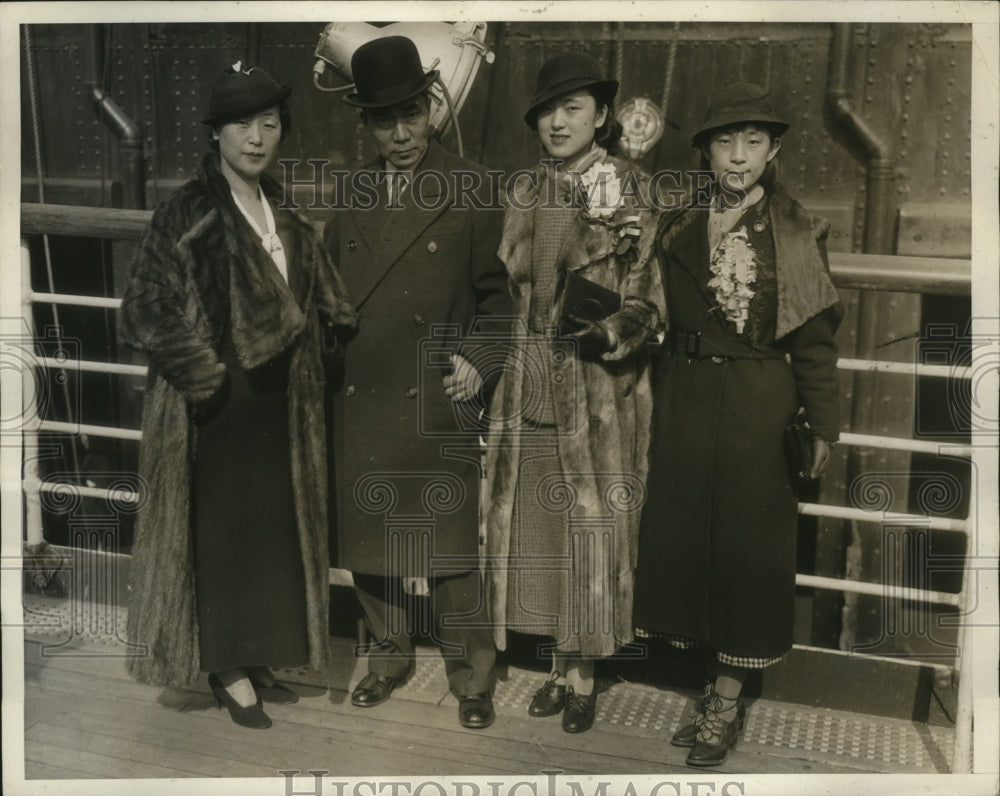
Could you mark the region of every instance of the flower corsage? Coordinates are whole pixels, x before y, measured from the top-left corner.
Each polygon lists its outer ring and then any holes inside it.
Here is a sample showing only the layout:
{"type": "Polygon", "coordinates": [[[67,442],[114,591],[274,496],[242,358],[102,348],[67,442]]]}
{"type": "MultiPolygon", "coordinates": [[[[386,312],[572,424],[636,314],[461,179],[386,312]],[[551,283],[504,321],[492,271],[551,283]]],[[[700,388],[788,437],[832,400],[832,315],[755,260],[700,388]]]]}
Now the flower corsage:
{"type": "Polygon", "coordinates": [[[755,253],[749,241],[746,226],[741,226],[738,230],[727,233],[711,258],[710,269],[714,276],[708,281],[708,287],[714,291],[716,301],[727,320],[732,321],[736,326],[738,334],[742,332],[749,315],[749,304],[756,292],[750,287],[755,283],[757,278],[755,253]]]}
{"type": "Polygon", "coordinates": [[[624,254],[641,235],[640,218],[637,214],[622,215],[621,211],[625,211],[622,192],[622,179],[613,163],[597,161],[578,177],[579,181],[577,187],[583,199],[583,216],[587,221],[605,224],[611,227],[615,238],[615,251],[619,256],[624,254]]]}

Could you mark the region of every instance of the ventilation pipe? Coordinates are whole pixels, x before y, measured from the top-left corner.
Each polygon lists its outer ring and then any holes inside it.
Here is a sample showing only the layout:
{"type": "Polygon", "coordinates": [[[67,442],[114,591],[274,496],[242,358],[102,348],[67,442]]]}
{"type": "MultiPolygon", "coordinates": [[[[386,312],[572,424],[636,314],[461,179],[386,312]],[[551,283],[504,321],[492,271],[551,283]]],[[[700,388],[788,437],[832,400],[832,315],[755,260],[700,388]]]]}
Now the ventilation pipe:
{"type": "Polygon", "coordinates": [[[130,118],[105,89],[103,80],[105,61],[103,25],[93,23],[90,27],[90,47],[91,65],[88,83],[90,99],[99,118],[112,132],[119,141],[119,162],[122,186],[122,197],[123,207],[129,209],[145,209],[144,146],[141,131],[137,123],[130,118]]]}
{"type": "Polygon", "coordinates": [[[892,254],[892,233],[895,209],[892,192],[895,168],[895,162],[890,144],[856,109],[849,88],[851,37],[851,24],[833,24],[829,81],[826,100],[827,109],[834,123],[850,134],[851,142],[861,147],[867,156],[866,171],[866,200],[863,251],[867,253],[892,254]]]}

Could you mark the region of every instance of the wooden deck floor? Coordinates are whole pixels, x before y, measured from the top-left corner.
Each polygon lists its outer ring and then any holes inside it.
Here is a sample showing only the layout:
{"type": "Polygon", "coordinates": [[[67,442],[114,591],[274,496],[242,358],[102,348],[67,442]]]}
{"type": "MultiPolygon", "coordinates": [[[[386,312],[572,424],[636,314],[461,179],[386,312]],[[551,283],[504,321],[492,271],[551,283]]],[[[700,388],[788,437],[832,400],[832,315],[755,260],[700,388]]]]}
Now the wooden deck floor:
{"type": "MultiPolygon", "coordinates": [[[[496,694],[497,722],[487,730],[467,731],[457,724],[457,702],[448,692],[441,658],[433,648],[424,649],[414,678],[377,709],[356,709],[349,702],[350,688],[365,674],[365,663],[354,659],[350,641],[333,639],[332,662],[325,677],[286,673],[302,698],[298,704],[267,707],[275,725],[267,731],[246,730],[232,723],[225,711],[217,709],[204,679],[189,689],[162,689],[138,684],[127,676],[122,658],[88,646],[51,648],[36,640],[25,643],[25,779],[207,777],[280,777],[279,770],[326,770],[340,777],[360,776],[537,775],[553,768],[569,774],[673,774],[687,777],[697,772],[684,765],[685,750],[671,747],[667,740],[681,721],[690,695],[634,683],[615,683],[600,695],[597,723],[591,731],[578,735],[562,733],[558,718],[530,719],[524,708],[541,675],[511,668],[502,673],[496,694]]],[[[735,773],[940,773],[948,770],[952,730],[904,721],[758,700],[751,705],[745,737],[716,775],[735,773]]]]}

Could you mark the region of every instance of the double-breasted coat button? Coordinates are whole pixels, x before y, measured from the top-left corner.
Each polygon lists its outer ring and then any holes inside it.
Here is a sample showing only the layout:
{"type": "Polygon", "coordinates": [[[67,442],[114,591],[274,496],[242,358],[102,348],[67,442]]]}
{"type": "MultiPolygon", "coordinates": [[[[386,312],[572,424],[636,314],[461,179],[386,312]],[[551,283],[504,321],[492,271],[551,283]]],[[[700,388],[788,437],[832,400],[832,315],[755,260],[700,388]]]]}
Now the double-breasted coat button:
{"type": "Polygon", "coordinates": [[[413,387],[408,387],[405,393],[406,397],[412,399],[417,397],[418,393],[417,388],[413,387]]]}
{"type": "Polygon", "coordinates": [[[347,245],[348,250],[352,252],[356,250],[357,246],[357,244],[355,240],[350,240],[347,245]]]}
{"type": "Polygon", "coordinates": [[[348,385],[345,390],[345,396],[349,397],[353,396],[356,392],[356,387],[353,385],[348,385]]]}
{"type": "Polygon", "coordinates": [[[439,247],[435,241],[430,241],[427,245],[427,251],[431,253],[435,253],[439,247]]]}
{"type": "Polygon", "coordinates": [[[416,325],[423,325],[425,322],[425,317],[421,314],[416,314],[413,316],[413,320],[416,325]]]}

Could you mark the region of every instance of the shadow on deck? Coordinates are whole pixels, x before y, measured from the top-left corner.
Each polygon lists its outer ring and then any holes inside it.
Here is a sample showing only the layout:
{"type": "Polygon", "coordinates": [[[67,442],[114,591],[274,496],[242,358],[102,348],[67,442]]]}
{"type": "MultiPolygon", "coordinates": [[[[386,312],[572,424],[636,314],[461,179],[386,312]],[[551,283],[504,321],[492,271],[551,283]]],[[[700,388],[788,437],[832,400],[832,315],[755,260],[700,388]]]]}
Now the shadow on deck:
{"type": "MultiPolygon", "coordinates": [[[[279,673],[302,696],[298,704],[266,707],[275,724],[267,731],[247,730],[232,723],[224,710],[217,710],[205,678],[187,689],[159,688],[137,684],[126,674],[121,645],[110,632],[101,637],[79,633],[67,641],[65,605],[25,596],[25,775],[26,779],[206,777],[273,777],[278,788],[283,770],[321,770],[339,778],[365,775],[438,777],[452,775],[539,776],[542,771],[559,770],[568,774],[696,775],[699,771],[684,766],[686,750],[670,746],[668,739],[686,718],[693,693],[631,682],[601,682],[595,727],[579,736],[563,733],[559,717],[529,719],[525,708],[545,674],[511,666],[502,667],[495,697],[497,720],[489,729],[474,731],[459,727],[456,700],[448,691],[443,661],[435,647],[422,647],[414,677],[386,703],[374,709],[352,708],[348,694],[366,672],[365,662],[355,659],[352,641],[331,638],[331,666],[322,676],[293,669],[279,673]]],[[[740,774],[895,773],[930,774],[948,772],[954,733],[951,729],[912,721],[757,699],[749,702],[746,731],[725,765],[704,774],[712,777],[740,774]]],[[[120,608],[111,625],[123,626],[120,608]]]]}

